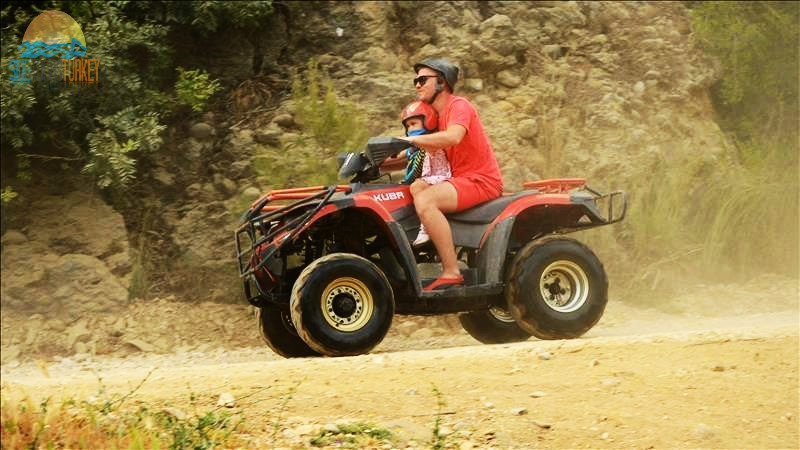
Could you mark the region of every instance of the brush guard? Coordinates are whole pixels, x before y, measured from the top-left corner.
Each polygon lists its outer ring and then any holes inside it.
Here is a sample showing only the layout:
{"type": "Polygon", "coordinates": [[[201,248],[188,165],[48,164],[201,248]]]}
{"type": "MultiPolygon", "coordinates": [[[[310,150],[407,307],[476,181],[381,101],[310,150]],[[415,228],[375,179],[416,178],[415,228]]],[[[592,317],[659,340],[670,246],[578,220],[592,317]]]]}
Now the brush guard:
{"type": "Polygon", "coordinates": [[[336,192],[346,192],[350,190],[350,186],[338,186],[332,185],[276,190],[270,192],[254,203],[243,217],[243,221],[235,233],[236,250],[240,276],[244,283],[245,294],[249,302],[255,306],[260,306],[263,300],[274,302],[281,301],[268,289],[279,282],[266,265],[283,248],[297,236],[336,192]],[[262,286],[267,283],[271,286],[262,286]]]}

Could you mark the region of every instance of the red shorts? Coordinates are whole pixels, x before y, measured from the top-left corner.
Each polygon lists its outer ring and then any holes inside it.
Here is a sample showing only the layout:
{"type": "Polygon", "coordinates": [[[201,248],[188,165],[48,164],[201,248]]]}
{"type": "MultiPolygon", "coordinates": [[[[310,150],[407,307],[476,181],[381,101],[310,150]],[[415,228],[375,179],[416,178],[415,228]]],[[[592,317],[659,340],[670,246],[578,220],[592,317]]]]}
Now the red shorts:
{"type": "Polygon", "coordinates": [[[455,189],[457,193],[457,208],[455,212],[464,210],[481,203],[491,200],[500,196],[502,192],[477,180],[461,177],[454,177],[447,180],[455,189]]]}

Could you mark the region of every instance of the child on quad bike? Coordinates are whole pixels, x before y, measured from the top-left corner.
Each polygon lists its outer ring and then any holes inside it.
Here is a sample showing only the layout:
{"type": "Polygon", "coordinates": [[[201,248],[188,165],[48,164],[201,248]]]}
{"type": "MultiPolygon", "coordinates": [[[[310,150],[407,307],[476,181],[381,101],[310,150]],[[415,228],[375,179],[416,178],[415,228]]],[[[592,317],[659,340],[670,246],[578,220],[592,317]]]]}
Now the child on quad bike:
{"type": "MultiPolygon", "coordinates": [[[[411,189],[412,195],[419,187],[419,183],[426,183],[430,185],[441,183],[451,177],[451,169],[446,153],[442,148],[430,152],[420,149],[408,148],[405,152],[409,162],[403,184],[412,184],[411,189]]],[[[405,107],[401,115],[401,121],[406,130],[406,136],[414,136],[428,133],[430,131],[435,131],[437,119],[436,112],[429,104],[419,101],[414,101],[405,107]]],[[[413,246],[417,247],[429,242],[430,238],[422,224],[417,237],[413,242],[413,246]]]]}

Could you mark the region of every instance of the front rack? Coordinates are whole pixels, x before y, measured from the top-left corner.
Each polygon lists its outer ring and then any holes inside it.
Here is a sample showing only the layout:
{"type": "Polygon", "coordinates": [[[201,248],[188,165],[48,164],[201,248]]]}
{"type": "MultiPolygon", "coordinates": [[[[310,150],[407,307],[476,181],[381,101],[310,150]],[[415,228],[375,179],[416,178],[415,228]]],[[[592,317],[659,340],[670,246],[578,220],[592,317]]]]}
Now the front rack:
{"type": "Polygon", "coordinates": [[[246,277],[263,268],[267,261],[288,242],[294,239],[297,234],[304,226],[329,200],[337,192],[349,192],[350,186],[332,185],[276,190],[270,192],[252,204],[250,208],[243,218],[243,222],[235,232],[236,248],[240,277],[246,277]],[[277,245],[272,246],[264,253],[259,255],[260,261],[256,264],[251,264],[254,251],[265,243],[270,242],[281,234],[285,234],[277,245]],[[295,217],[280,224],[281,219],[300,211],[304,211],[295,217]],[[250,243],[243,249],[243,239],[246,235],[250,243]]]}

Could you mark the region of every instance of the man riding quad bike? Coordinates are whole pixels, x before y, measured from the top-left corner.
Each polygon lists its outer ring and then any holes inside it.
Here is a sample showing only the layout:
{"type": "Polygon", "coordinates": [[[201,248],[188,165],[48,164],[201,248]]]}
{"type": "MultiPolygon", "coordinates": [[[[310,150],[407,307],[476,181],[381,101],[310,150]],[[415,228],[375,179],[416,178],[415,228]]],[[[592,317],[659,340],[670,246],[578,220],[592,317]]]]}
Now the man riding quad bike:
{"type": "Polygon", "coordinates": [[[588,247],[564,234],[614,223],[624,219],[628,196],[622,191],[602,194],[588,187],[584,179],[561,179],[525,182],[521,190],[448,216],[465,285],[425,293],[420,268],[437,260],[432,244],[415,249],[411,244],[420,227],[408,186],[386,180],[380,169],[382,162],[409,146],[406,140],[386,137],[371,138],[363,153],[349,153],[343,160],[339,175],[350,180],[350,184],[273,190],[252,204],[235,234],[238,264],[247,300],[256,307],[259,330],[267,345],[284,357],[359,355],[368,352],[381,342],[391,325],[394,314],[425,315],[458,313],[462,327],[482,344],[523,341],[532,336],[542,339],[579,338],[600,320],[607,302],[608,281],[602,264],[588,247]]]}

